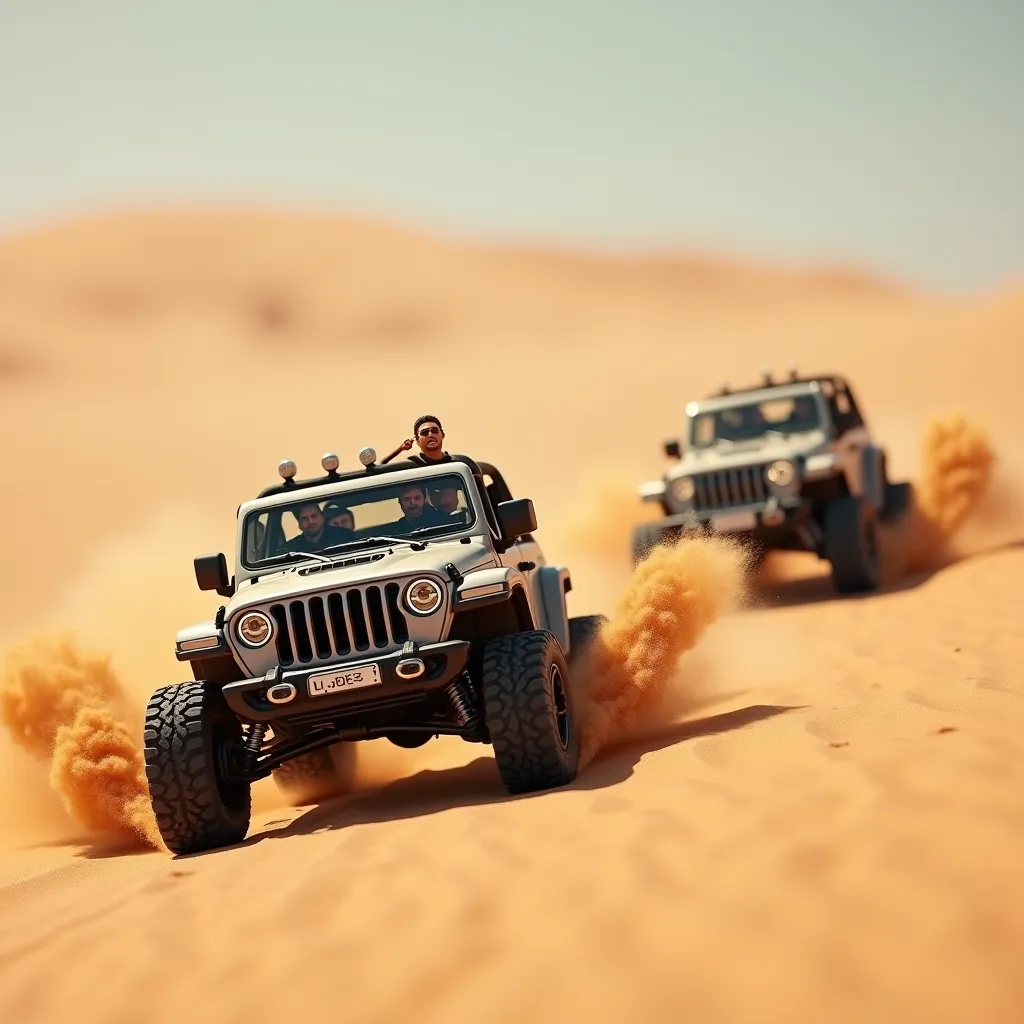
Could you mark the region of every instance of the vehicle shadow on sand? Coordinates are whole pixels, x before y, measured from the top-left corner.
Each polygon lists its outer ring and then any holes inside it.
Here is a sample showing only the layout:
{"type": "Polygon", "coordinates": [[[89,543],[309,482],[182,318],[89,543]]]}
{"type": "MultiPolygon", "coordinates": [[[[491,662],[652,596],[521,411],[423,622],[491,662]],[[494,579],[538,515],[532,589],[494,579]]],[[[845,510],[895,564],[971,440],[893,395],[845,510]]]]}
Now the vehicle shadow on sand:
{"type": "Polygon", "coordinates": [[[1012,550],[1024,548],[1024,539],[1017,539],[963,555],[948,555],[924,570],[906,574],[885,583],[873,592],[847,595],[835,593],[829,572],[791,578],[773,579],[769,576],[752,579],[747,610],[754,612],[777,608],[845,601],[862,601],[886,595],[916,589],[936,576],[958,565],[1012,550]]]}
{"type": "Polygon", "coordinates": [[[508,795],[500,782],[492,755],[484,755],[463,766],[437,770],[424,770],[371,791],[333,799],[318,804],[280,828],[265,828],[245,840],[240,846],[252,846],[264,841],[345,828],[352,826],[413,818],[455,808],[533,799],[565,792],[603,789],[626,781],[644,755],[682,743],[713,735],[734,731],[800,708],[795,706],[757,704],[734,710],[685,721],[625,740],[603,750],[569,786],[521,796],[508,795]]]}

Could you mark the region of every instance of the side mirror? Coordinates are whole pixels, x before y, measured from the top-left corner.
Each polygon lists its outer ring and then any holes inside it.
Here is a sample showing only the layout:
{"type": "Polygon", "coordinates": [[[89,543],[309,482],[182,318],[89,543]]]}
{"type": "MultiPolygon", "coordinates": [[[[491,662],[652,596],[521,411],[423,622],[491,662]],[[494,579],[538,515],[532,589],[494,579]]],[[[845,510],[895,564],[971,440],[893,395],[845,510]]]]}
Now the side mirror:
{"type": "Polygon", "coordinates": [[[678,440],[666,441],[664,445],[664,452],[666,456],[673,459],[677,459],[681,458],[681,446],[678,440]]]}
{"type": "Polygon", "coordinates": [[[234,592],[233,582],[229,576],[226,556],[222,553],[197,556],[193,559],[196,579],[199,589],[203,591],[214,591],[225,597],[231,597],[234,592]]]}
{"type": "Polygon", "coordinates": [[[503,537],[505,541],[514,543],[517,539],[536,530],[538,525],[532,500],[528,498],[520,498],[499,503],[497,507],[497,514],[503,537]]]}

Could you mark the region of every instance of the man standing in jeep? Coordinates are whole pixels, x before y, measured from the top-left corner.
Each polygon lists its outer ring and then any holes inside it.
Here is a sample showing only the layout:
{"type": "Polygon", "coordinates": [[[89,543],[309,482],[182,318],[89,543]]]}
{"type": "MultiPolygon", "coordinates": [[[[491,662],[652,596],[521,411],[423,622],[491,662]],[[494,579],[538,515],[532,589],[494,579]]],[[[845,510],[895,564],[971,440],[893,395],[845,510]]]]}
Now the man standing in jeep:
{"type": "Polygon", "coordinates": [[[424,415],[417,418],[414,424],[414,438],[420,449],[420,454],[408,456],[409,461],[422,465],[427,465],[453,461],[452,456],[443,450],[444,433],[439,419],[431,415],[424,415]]]}

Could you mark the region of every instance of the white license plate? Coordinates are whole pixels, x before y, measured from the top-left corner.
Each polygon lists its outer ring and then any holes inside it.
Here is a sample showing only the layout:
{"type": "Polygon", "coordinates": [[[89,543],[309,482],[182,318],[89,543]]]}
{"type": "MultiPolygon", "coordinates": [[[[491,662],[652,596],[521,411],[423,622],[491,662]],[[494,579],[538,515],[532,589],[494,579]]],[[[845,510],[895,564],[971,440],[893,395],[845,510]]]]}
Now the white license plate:
{"type": "Polygon", "coordinates": [[[756,514],[752,511],[747,510],[728,513],[715,514],[712,518],[712,529],[721,532],[735,532],[755,529],[757,521],[756,514]]]}
{"type": "Polygon", "coordinates": [[[375,663],[342,670],[308,676],[308,690],[311,697],[320,696],[342,691],[364,688],[383,684],[379,668],[375,663]]]}

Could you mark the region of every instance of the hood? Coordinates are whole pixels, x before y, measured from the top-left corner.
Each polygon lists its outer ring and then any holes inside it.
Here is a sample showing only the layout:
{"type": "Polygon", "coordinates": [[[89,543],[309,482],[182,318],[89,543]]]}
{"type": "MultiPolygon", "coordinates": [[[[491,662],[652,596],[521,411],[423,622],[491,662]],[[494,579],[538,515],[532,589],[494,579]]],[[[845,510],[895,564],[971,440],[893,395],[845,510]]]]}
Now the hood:
{"type": "Polygon", "coordinates": [[[283,567],[274,567],[270,574],[261,577],[255,582],[244,584],[228,603],[225,614],[229,618],[239,609],[255,603],[263,603],[300,594],[398,578],[425,571],[433,571],[445,577],[444,566],[451,562],[463,575],[474,569],[493,567],[496,563],[490,547],[484,538],[471,537],[468,543],[449,540],[429,540],[424,550],[417,551],[407,544],[383,545],[358,551],[338,554],[339,562],[358,559],[357,564],[330,566],[315,560],[291,563],[283,567]]]}
{"type": "Polygon", "coordinates": [[[773,462],[778,459],[794,459],[807,456],[821,450],[828,441],[823,431],[818,430],[781,437],[773,435],[766,438],[756,438],[733,444],[722,443],[706,448],[688,448],[682,458],[666,475],[669,480],[698,473],[725,470],[773,462]]]}

